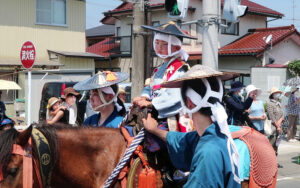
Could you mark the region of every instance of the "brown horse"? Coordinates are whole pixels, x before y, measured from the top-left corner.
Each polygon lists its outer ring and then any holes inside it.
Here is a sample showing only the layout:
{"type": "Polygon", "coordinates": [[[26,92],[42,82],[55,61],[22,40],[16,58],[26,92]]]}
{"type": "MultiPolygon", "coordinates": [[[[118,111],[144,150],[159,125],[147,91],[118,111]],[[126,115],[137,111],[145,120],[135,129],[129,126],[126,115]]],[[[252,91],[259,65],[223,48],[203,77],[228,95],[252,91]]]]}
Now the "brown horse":
{"type": "MultiPolygon", "coordinates": [[[[49,142],[51,152],[52,164],[52,171],[50,187],[98,188],[103,184],[117,164],[119,160],[126,148],[126,142],[119,129],[107,128],[88,128],[82,127],[78,128],[68,127],[55,127],[57,128],[45,126],[36,128],[43,133],[49,142]]],[[[3,179],[0,183],[0,187],[3,188],[10,187],[8,188],[22,187],[23,167],[22,168],[23,160],[22,156],[13,154],[11,153],[13,144],[25,146],[31,136],[32,127],[29,127],[28,129],[20,133],[13,129],[2,132],[0,139],[0,168],[2,165],[2,171],[3,179]]],[[[37,157],[35,146],[32,148],[33,158],[37,157]]],[[[38,187],[37,180],[34,180],[34,187],[38,187]]],[[[117,183],[113,187],[118,187],[121,185],[117,183]]],[[[35,173],[32,177],[36,177],[35,173]]]]}

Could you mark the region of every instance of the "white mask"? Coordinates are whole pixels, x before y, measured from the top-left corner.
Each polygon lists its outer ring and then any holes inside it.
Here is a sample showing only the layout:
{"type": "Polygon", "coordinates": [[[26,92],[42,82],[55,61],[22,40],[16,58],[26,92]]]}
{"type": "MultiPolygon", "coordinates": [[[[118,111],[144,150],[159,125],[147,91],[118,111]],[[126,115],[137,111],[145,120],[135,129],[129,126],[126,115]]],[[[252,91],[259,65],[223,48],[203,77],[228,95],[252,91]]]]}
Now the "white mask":
{"type": "Polygon", "coordinates": [[[281,95],[280,93],[276,93],[274,94],[273,95],[274,100],[275,99],[279,99],[281,95]]]}

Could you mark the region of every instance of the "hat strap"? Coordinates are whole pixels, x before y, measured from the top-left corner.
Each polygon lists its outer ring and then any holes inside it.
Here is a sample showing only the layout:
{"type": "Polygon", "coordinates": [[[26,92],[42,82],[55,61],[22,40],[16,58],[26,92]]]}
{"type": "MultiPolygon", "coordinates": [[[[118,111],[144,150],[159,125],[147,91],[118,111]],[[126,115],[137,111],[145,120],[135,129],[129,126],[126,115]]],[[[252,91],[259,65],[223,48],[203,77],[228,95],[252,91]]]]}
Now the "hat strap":
{"type": "MultiPolygon", "coordinates": [[[[105,99],[102,91],[100,87],[99,89],[97,89],[99,96],[103,104],[100,105],[92,109],[95,111],[99,110],[100,108],[108,105],[115,101],[116,101],[117,97],[117,96],[115,93],[114,96],[111,100],[107,102],[105,99]]],[[[112,94],[111,92],[110,94],[112,94]]]]}

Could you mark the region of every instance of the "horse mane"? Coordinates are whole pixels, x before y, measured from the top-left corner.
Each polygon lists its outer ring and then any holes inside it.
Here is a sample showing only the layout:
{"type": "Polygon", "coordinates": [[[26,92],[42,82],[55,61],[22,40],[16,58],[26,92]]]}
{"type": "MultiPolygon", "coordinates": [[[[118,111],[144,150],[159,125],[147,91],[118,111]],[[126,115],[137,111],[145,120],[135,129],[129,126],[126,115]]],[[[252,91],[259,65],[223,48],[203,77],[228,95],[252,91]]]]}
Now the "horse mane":
{"type": "Polygon", "coordinates": [[[3,173],[5,172],[5,170],[7,167],[12,155],[11,151],[15,140],[17,137],[19,133],[18,131],[13,128],[11,129],[9,129],[2,132],[0,136],[0,166],[3,173]]]}

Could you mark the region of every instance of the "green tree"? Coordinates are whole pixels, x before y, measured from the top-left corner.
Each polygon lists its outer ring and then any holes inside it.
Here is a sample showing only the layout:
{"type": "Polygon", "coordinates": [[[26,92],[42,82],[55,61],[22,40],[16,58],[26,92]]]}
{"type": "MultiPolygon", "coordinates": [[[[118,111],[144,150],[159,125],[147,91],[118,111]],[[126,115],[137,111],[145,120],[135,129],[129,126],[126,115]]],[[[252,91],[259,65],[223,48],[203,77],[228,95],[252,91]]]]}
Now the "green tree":
{"type": "Polygon", "coordinates": [[[295,76],[298,76],[296,75],[300,76],[300,60],[294,60],[290,62],[287,67],[288,69],[291,73],[292,74],[295,76]]]}

